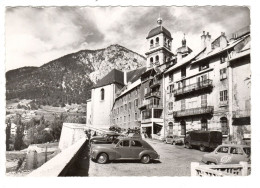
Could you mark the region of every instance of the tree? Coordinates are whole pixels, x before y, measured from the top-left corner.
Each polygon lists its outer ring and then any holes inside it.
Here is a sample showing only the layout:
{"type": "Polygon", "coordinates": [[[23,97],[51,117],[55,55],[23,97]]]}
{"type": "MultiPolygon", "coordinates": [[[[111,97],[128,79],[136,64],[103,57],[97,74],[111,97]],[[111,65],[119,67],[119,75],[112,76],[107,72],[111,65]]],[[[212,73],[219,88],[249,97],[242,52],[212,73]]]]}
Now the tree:
{"type": "Polygon", "coordinates": [[[21,116],[20,114],[16,114],[16,116],[14,120],[14,122],[17,126],[15,138],[14,145],[14,149],[17,150],[21,150],[24,145],[23,139],[24,133],[24,125],[23,125],[21,120],[21,116]]]}
{"type": "Polygon", "coordinates": [[[54,139],[55,139],[59,140],[60,138],[62,127],[63,123],[66,118],[62,112],[60,115],[56,115],[53,122],[52,121],[51,127],[53,131],[53,135],[54,139]]]}
{"type": "Polygon", "coordinates": [[[11,130],[11,120],[9,119],[7,119],[6,125],[7,123],[6,130],[6,151],[9,151],[10,140],[11,130]]]}

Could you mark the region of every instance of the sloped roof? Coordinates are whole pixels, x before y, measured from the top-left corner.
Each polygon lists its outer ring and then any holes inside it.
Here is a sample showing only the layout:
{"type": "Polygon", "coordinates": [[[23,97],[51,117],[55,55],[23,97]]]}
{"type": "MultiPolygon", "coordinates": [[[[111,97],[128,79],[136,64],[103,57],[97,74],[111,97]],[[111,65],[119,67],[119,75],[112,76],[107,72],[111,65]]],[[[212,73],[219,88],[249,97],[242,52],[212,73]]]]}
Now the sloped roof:
{"type": "Polygon", "coordinates": [[[223,52],[224,51],[230,49],[236,45],[240,42],[242,41],[250,35],[246,35],[236,40],[224,48],[216,48],[208,53],[206,54],[205,55],[205,56],[191,63],[193,64],[202,60],[204,60],[208,58],[223,52]]]}
{"type": "Polygon", "coordinates": [[[172,38],[171,35],[171,34],[167,29],[162,26],[159,26],[155,28],[150,31],[146,39],[150,38],[161,33],[163,33],[169,37],[172,38]]]}
{"type": "Polygon", "coordinates": [[[187,46],[181,46],[183,47],[179,47],[176,51],[178,53],[190,53],[193,51],[187,46]]]}
{"type": "Polygon", "coordinates": [[[132,83],[139,79],[141,75],[145,72],[147,68],[145,67],[143,67],[141,68],[127,72],[127,82],[131,82],[132,83]]]}
{"type": "Polygon", "coordinates": [[[105,76],[94,85],[93,88],[97,88],[100,87],[114,83],[115,83],[119,84],[124,85],[124,73],[122,71],[115,69],[112,70],[105,76]]]}

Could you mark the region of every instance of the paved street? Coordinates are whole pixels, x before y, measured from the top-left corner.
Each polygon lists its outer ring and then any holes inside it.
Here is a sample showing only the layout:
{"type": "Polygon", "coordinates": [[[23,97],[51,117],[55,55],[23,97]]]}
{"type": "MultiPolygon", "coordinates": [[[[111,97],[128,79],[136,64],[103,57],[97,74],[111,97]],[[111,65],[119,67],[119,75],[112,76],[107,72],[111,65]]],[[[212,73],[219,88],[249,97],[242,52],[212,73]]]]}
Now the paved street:
{"type": "Polygon", "coordinates": [[[200,162],[201,158],[205,153],[195,149],[187,149],[182,146],[178,146],[167,144],[157,141],[147,140],[154,148],[158,152],[160,156],[160,161],[156,161],[152,163],[148,164],[143,164],[138,161],[116,161],[110,162],[106,164],[99,164],[92,161],[90,163],[89,176],[149,176],[190,176],[190,162],[200,162]]]}

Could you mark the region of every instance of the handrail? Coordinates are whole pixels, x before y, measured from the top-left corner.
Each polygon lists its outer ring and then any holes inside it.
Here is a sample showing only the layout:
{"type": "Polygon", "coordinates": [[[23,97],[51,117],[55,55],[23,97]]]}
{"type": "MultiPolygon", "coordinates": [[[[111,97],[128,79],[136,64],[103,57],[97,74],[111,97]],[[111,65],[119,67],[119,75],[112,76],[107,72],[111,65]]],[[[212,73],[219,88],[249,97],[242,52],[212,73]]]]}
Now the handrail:
{"type": "Polygon", "coordinates": [[[185,86],[179,89],[176,89],[174,92],[175,97],[177,95],[179,95],[187,93],[198,90],[212,86],[213,81],[209,79],[205,80],[192,84],[185,86]]]}

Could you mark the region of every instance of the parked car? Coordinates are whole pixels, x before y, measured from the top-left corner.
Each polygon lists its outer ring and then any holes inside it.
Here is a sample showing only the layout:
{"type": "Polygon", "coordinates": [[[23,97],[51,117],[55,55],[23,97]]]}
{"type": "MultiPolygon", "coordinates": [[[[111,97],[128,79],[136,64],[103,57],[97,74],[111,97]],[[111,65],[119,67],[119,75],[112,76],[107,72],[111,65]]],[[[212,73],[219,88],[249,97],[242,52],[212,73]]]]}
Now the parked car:
{"type": "Polygon", "coordinates": [[[199,147],[199,148],[201,151],[205,151],[207,149],[215,149],[217,146],[222,144],[222,133],[218,131],[191,131],[186,133],[186,138],[185,136],[184,143],[186,148],[199,147]]]}
{"type": "Polygon", "coordinates": [[[221,145],[216,148],[213,152],[206,154],[202,157],[202,162],[204,162],[206,164],[237,164],[241,161],[248,162],[250,162],[251,150],[250,146],[246,145],[239,145],[231,144],[229,145],[221,145]]]}
{"type": "Polygon", "coordinates": [[[126,138],[117,139],[111,144],[101,144],[93,145],[92,144],[90,153],[91,159],[95,160],[99,163],[103,164],[105,163],[109,160],[125,160],[123,159],[132,160],[141,160],[141,162],[146,164],[150,162],[152,160],[159,159],[159,155],[158,154],[148,143],[143,140],[139,139],[131,138],[126,137],[126,138]]]}
{"type": "Polygon", "coordinates": [[[182,145],[183,143],[183,139],[178,137],[179,136],[174,136],[168,135],[168,137],[167,135],[163,141],[164,143],[168,144],[169,143],[173,145],[173,144],[178,145],[182,145]]]}
{"type": "Polygon", "coordinates": [[[121,134],[113,132],[109,132],[107,133],[106,133],[102,135],[98,136],[94,136],[90,139],[90,143],[93,144],[107,144],[111,143],[121,135],[121,134]]]}

